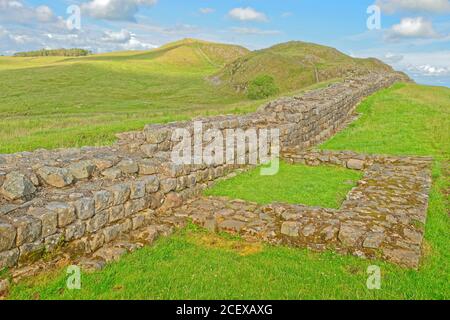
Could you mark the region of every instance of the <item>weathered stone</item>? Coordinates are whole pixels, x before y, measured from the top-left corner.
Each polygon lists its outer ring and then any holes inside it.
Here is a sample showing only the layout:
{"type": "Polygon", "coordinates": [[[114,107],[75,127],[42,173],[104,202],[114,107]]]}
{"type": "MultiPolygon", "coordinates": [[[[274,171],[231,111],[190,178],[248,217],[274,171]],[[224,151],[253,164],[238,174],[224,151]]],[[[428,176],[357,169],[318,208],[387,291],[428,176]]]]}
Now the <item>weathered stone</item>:
{"type": "Polygon", "coordinates": [[[178,193],[172,192],[171,192],[166,195],[165,200],[163,204],[163,210],[166,210],[180,207],[182,205],[183,201],[181,197],[178,193]]]}
{"type": "Polygon", "coordinates": [[[110,191],[104,190],[100,191],[98,191],[94,193],[95,212],[99,212],[108,208],[112,206],[114,202],[114,197],[113,195],[110,191]]]}
{"type": "Polygon", "coordinates": [[[125,212],[124,205],[117,205],[119,206],[114,206],[109,209],[109,222],[112,223],[120,220],[124,218],[125,216],[125,212]]]}
{"type": "Polygon", "coordinates": [[[103,233],[105,238],[105,242],[108,243],[118,238],[121,232],[121,228],[120,225],[112,225],[114,226],[106,227],[103,231],[103,233]]]}
{"type": "Polygon", "coordinates": [[[105,238],[103,233],[96,233],[89,237],[88,242],[90,251],[92,252],[97,250],[103,246],[105,242],[105,238]]]}
{"type": "Polygon", "coordinates": [[[150,226],[143,229],[138,230],[132,233],[132,237],[137,241],[140,241],[144,243],[149,245],[153,243],[156,238],[157,238],[159,233],[157,227],[155,226],[150,226]]]}
{"type": "Polygon", "coordinates": [[[139,174],[142,175],[153,175],[158,173],[159,165],[159,164],[156,160],[152,159],[144,159],[139,162],[139,174]]]}
{"type": "Polygon", "coordinates": [[[86,160],[88,161],[82,161],[71,164],[68,168],[69,172],[77,179],[80,180],[85,179],[89,179],[93,174],[96,168],[95,164],[91,161],[86,160]]]}
{"type": "Polygon", "coordinates": [[[0,279],[0,297],[1,297],[7,294],[9,290],[10,286],[10,282],[9,279],[0,279]]]}
{"type": "Polygon", "coordinates": [[[16,235],[16,246],[20,246],[26,243],[30,243],[36,241],[41,237],[42,225],[41,221],[29,215],[22,215],[18,216],[12,217],[11,222],[16,229],[17,234],[16,235]]]}
{"type": "Polygon", "coordinates": [[[383,253],[386,259],[397,264],[410,268],[418,268],[419,264],[420,255],[416,253],[416,252],[412,250],[402,249],[385,249],[384,248],[383,253]]]}
{"type": "Polygon", "coordinates": [[[0,252],[13,248],[15,244],[16,234],[16,229],[10,224],[0,221],[0,252]]]}
{"type": "Polygon", "coordinates": [[[379,248],[383,241],[385,237],[384,233],[382,232],[372,232],[370,233],[369,233],[363,243],[363,247],[368,248],[376,249],[379,248]]]}
{"type": "Polygon", "coordinates": [[[57,202],[53,202],[48,204],[46,208],[51,211],[56,212],[58,216],[58,227],[64,227],[72,223],[76,218],[75,208],[71,205],[67,203],[57,202]]]}
{"type": "Polygon", "coordinates": [[[131,191],[130,195],[130,199],[138,199],[144,197],[146,193],[146,186],[145,182],[141,180],[137,180],[137,181],[132,182],[130,186],[131,191]]]}
{"type": "Polygon", "coordinates": [[[316,233],[316,228],[313,224],[309,224],[303,228],[301,232],[302,232],[303,236],[308,237],[314,235],[315,231],[316,233]]]}
{"type": "Polygon", "coordinates": [[[338,235],[339,229],[338,225],[330,225],[326,227],[321,231],[321,237],[326,241],[331,241],[336,240],[338,235]]]}
{"type": "Polygon", "coordinates": [[[284,222],[281,227],[281,233],[290,237],[298,237],[299,233],[299,224],[296,222],[286,221],[288,222],[284,222]]]}
{"type": "Polygon", "coordinates": [[[128,174],[133,174],[138,172],[139,170],[139,168],[137,162],[131,159],[125,159],[123,160],[117,164],[117,166],[123,173],[128,174]]]}
{"type": "Polygon", "coordinates": [[[99,212],[94,215],[94,217],[87,221],[87,232],[92,233],[96,232],[106,225],[108,221],[108,216],[107,212],[102,211],[104,212],[99,212]]]}
{"type": "Polygon", "coordinates": [[[81,221],[77,221],[72,224],[66,227],[65,230],[65,240],[67,241],[71,241],[79,239],[83,237],[85,233],[86,229],[86,224],[81,221]]]}
{"type": "Polygon", "coordinates": [[[56,249],[60,249],[64,241],[64,235],[61,233],[57,233],[55,234],[54,234],[45,238],[44,241],[45,250],[48,252],[52,252],[58,250],[56,249]]]}
{"type": "Polygon", "coordinates": [[[3,184],[0,189],[0,194],[6,198],[10,200],[14,200],[26,198],[30,196],[35,193],[36,189],[35,187],[28,177],[18,172],[12,172],[5,176],[5,180],[3,184]]]}
{"type": "Polygon", "coordinates": [[[42,237],[47,237],[56,233],[58,224],[58,216],[56,212],[43,208],[29,208],[31,209],[28,211],[28,215],[29,214],[40,220],[42,225],[42,237]]]}
{"type": "Polygon", "coordinates": [[[120,169],[116,168],[110,168],[103,171],[102,170],[102,175],[107,178],[113,180],[119,179],[122,175],[122,171],[120,169]]]}
{"type": "Polygon", "coordinates": [[[160,181],[160,187],[162,192],[166,194],[170,192],[175,190],[177,186],[177,180],[174,178],[168,178],[160,181]]]}
{"type": "Polygon", "coordinates": [[[86,220],[92,217],[95,213],[95,202],[93,198],[89,198],[85,197],[78,200],[73,203],[77,217],[82,220],[86,220]]]}
{"type": "Polygon", "coordinates": [[[219,228],[222,230],[227,230],[236,232],[240,232],[245,225],[245,223],[241,221],[233,220],[226,220],[224,221],[219,223],[219,228]]]}
{"type": "Polygon", "coordinates": [[[422,241],[423,237],[423,233],[409,228],[404,228],[403,231],[404,235],[409,241],[413,243],[420,244],[422,241]]]}
{"type": "Polygon", "coordinates": [[[4,205],[0,205],[0,217],[9,213],[12,212],[18,208],[18,205],[10,204],[6,204],[4,205]]]}
{"type": "Polygon", "coordinates": [[[151,144],[157,144],[161,143],[166,139],[167,139],[169,134],[168,130],[164,129],[163,130],[159,129],[161,130],[147,130],[145,131],[146,141],[151,144]]]}
{"type": "Polygon", "coordinates": [[[145,199],[144,198],[140,198],[142,199],[131,200],[127,202],[124,206],[125,211],[125,215],[126,217],[131,216],[131,215],[143,210],[146,209],[147,204],[145,199]]]}
{"type": "Polygon", "coordinates": [[[142,178],[142,180],[145,184],[146,188],[146,193],[151,194],[149,193],[154,193],[158,191],[160,186],[160,182],[157,176],[150,176],[142,178]]]}
{"type": "Polygon", "coordinates": [[[118,261],[121,257],[127,253],[127,250],[123,248],[109,247],[104,247],[95,252],[93,255],[94,258],[98,258],[103,260],[107,263],[115,261],[118,261]]]}
{"type": "Polygon", "coordinates": [[[76,259],[84,254],[89,251],[88,244],[86,239],[83,238],[81,239],[69,242],[65,248],[65,253],[67,253],[71,259],[76,259]]]}
{"type": "Polygon", "coordinates": [[[158,145],[156,144],[145,144],[141,146],[140,149],[143,153],[150,157],[154,156],[154,155],[158,150],[158,145]]]}
{"type": "Polygon", "coordinates": [[[145,222],[145,216],[143,215],[138,215],[132,218],[132,229],[135,230],[143,226],[145,222]]]}
{"type": "Polygon", "coordinates": [[[214,233],[217,232],[218,228],[217,220],[214,218],[209,218],[205,220],[203,227],[207,230],[214,233]]]}
{"type": "Polygon", "coordinates": [[[349,159],[347,163],[347,168],[356,170],[360,170],[364,169],[364,161],[356,159],[349,159]]]}
{"type": "Polygon", "coordinates": [[[19,262],[18,260],[19,265],[24,265],[31,264],[41,259],[45,251],[45,247],[43,242],[44,241],[40,240],[39,241],[32,243],[26,243],[19,247],[19,251],[20,253],[19,258],[19,262]]]}
{"type": "Polygon", "coordinates": [[[343,224],[340,229],[339,233],[338,238],[343,244],[349,247],[353,247],[353,246],[357,245],[358,242],[365,233],[365,231],[358,227],[350,224],[343,224]]]}
{"type": "Polygon", "coordinates": [[[70,185],[73,183],[74,179],[73,175],[69,171],[67,168],[49,167],[45,166],[38,169],[37,173],[41,179],[43,179],[48,185],[53,186],[58,188],[62,188],[70,185]]]}
{"type": "Polygon", "coordinates": [[[132,229],[132,220],[130,219],[126,219],[120,224],[119,225],[120,232],[126,234],[124,233],[129,233],[132,229]]]}
{"type": "Polygon", "coordinates": [[[13,267],[17,265],[19,257],[19,249],[15,248],[8,251],[6,251],[0,252],[0,270],[7,268],[13,267]]]}
{"type": "Polygon", "coordinates": [[[112,159],[102,158],[98,157],[100,158],[93,158],[92,160],[95,165],[98,169],[98,170],[102,171],[106,169],[110,168],[114,165],[114,161],[112,159]]]}
{"type": "Polygon", "coordinates": [[[103,259],[93,259],[83,258],[79,261],[78,265],[84,272],[88,272],[88,273],[97,271],[101,270],[105,267],[106,263],[103,259]]]}
{"type": "Polygon", "coordinates": [[[109,189],[112,193],[114,198],[113,203],[115,206],[124,204],[129,199],[130,195],[130,187],[128,184],[122,183],[123,184],[119,184],[115,185],[109,189]]]}

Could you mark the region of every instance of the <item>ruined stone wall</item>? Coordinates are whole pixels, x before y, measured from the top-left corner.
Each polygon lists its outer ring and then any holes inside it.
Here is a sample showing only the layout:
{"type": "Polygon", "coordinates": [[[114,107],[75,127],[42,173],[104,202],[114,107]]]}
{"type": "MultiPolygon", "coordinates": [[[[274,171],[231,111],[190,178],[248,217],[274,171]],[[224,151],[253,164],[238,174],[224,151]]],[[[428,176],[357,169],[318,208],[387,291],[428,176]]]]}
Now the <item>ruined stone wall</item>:
{"type": "MultiPolygon", "coordinates": [[[[93,252],[122,235],[146,225],[152,220],[153,210],[167,210],[179,206],[188,199],[198,194],[215,180],[231,174],[243,166],[235,164],[208,166],[204,164],[176,166],[170,160],[170,152],[176,143],[171,140],[172,131],[177,128],[193,129],[193,121],[161,125],[148,125],[143,131],[120,134],[118,142],[111,147],[89,147],[54,150],[40,150],[0,156],[0,268],[25,265],[59,250],[75,255],[93,252]]],[[[405,80],[399,73],[386,74],[374,74],[332,85],[326,88],[310,92],[302,96],[277,100],[262,107],[258,112],[242,116],[225,116],[197,119],[203,121],[204,129],[213,128],[219,129],[280,128],[282,149],[293,147],[307,148],[327,139],[348,123],[358,102],[365,97],[400,80],[405,80]]]]}

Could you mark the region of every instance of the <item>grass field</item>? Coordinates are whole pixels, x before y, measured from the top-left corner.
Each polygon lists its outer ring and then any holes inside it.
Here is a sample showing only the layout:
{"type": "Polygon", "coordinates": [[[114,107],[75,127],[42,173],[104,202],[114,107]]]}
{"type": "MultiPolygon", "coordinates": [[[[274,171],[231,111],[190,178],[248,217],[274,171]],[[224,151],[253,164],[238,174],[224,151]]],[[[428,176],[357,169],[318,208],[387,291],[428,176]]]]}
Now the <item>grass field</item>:
{"type": "Polygon", "coordinates": [[[240,47],[215,44],[204,45],[199,41],[192,43],[188,40],[180,43],[174,43],[154,51],[142,52],[122,52],[76,58],[60,57],[38,57],[34,58],[0,57],[0,154],[34,149],[91,145],[105,145],[113,142],[115,133],[138,129],[142,129],[145,124],[189,119],[195,116],[222,113],[236,113],[255,109],[258,103],[248,101],[242,96],[230,91],[220,90],[207,82],[204,78],[220,69],[221,65],[248,51],[240,47]]]}
{"type": "Polygon", "coordinates": [[[147,124],[189,119],[201,115],[254,112],[265,100],[248,100],[244,92],[237,93],[233,86],[238,84],[240,88],[259,74],[269,74],[275,77],[281,90],[280,95],[294,94],[301,91],[319,87],[338,80],[342,76],[337,65],[360,69],[385,68],[381,63],[362,59],[354,59],[331,48],[305,43],[289,43],[266,50],[251,53],[239,46],[218,44],[190,39],[185,39],[151,51],[135,52],[119,52],[82,57],[0,57],[0,153],[8,153],[46,148],[107,145],[115,141],[115,133],[141,129],[147,124]],[[242,56],[248,57],[249,64],[233,74],[240,79],[236,82],[227,78],[222,80],[222,85],[213,85],[208,79],[221,72],[228,75],[229,71],[224,66],[242,56]],[[326,70],[329,74],[318,83],[314,76],[314,68],[310,62],[298,62],[314,58],[318,68],[326,70]],[[282,63],[286,57],[289,64],[282,63]]]}
{"type": "Polygon", "coordinates": [[[362,176],[360,172],[332,166],[310,167],[303,165],[290,165],[280,161],[280,170],[275,176],[261,176],[259,168],[244,173],[234,178],[222,181],[206,192],[207,195],[216,196],[225,196],[234,199],[240,199],[255,202],[262,204],[269,204],[275,202],[279,202],[297,204],[303,204],[313,206],[320,206],[328,208],[339,208],[343,201],[346,195],[362,176]]]}
{"type": "MultiPolygon", "coordinates": [[[[377,93],[363,102],[357,110],[363,114],[355,123],[322,146],[327,149],[352,150],[371,153],[432,155],[436,159],[433,174],[433,184],[426,227],[423,261],[419,271],[408,270],[380,261],[369,261],[347,256],[340,256],[330,252],[318,254],[311,251],[257,244],[249,245],[236,238],[224,235],[212,235],[192,226],[169,238],[159,240],[156,245],[128,255],[118,262],[109,265],[104,271],[82,275],[82,289],[78,291],[65,291],[65,270],[61,269],[23,282],[13,287],[9,299],[234,299],[450,299],[450,240],[448,236],[450,225],[448,199],[450,186],[449,175],[449,135],[450,89],[406,84],[400,84],[377,93]],[[366,288],[367,267],[374,264],[380,266],[382,273],[382,289],[371,291],[366,288]]],[[[316,192],[328,191],[328,183],[317,186],[316,192]]],[[[284,181],[287,187],[296,189],[295,181],[284,181]]],[[[291,200],[296,201],[297,194],[293,194],[291,200]]],[[[241,182],[250,184],[243,176],[241,182]]]]}

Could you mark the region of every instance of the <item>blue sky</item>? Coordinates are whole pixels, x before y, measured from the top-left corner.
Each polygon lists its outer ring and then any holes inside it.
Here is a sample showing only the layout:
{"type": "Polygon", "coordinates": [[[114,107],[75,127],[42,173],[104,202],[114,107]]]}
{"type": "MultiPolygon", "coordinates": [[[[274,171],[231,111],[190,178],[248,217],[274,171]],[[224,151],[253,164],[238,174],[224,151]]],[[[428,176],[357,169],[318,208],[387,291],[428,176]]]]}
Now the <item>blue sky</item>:
{"type": "Polygon", "coordinates": [[[212,0],[61,0],[57,1],[41,0],[0,0],[0,53],[8,55],[20,51],[43,48],[80,47],[97,52],[150,49],[168,42],[188,37],[221,42],[240,44],[251,49],[258,49],[289,40],[300,40],[329,45],[355,57],[376,57],[411,75],[416,81],[421,83],[450,86],[450,0],[347,0],[343,1],[329,0],[230,0],[226,1],[212,0]],[[70,18],[66,8],[75,4],[80,10],[80,28],[69,30],[66,22],[70,18]],[[380,24],[373,24],[374,28],[368,28],[366,21],[377,22],[377,11],[366,12],[373,4],[380,13],[380,24]]]}

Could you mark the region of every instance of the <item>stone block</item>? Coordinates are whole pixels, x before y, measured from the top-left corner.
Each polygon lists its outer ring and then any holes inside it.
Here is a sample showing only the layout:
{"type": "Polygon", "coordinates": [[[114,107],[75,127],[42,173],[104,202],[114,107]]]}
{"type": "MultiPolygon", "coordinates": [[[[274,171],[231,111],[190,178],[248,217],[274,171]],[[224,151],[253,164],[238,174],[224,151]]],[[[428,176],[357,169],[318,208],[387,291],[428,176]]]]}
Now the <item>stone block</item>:
{"type": "Polygon", "coordinates": [[[70,204],[62,202],[53,202],[48,204],[46,208],[51,211],[57,213],[58,219],[58,227],[62,228],[72,223],[76,218],[75,208],[70,204]]]}
{"type": "Polygon", "coordinates": [[[45,166],[38,169],[37,173],[40,178],[46,183],[51,186],[59,188],[62,188],[70,185],[74,182],[74,178],[67,168],[51,167],[45,166]]]}
{"type": "Polygon", "coordinates": [[[15,242],[16,236],[16,228],[12,225],[8,223],[0,221],[0,252],[5,251],[11,249],[15,246],[16,240],[15,242]]]}
{"type": "Polygon", "coordinates": [[[58,225],[58,216],[56,212],[49,210],[45,208],[31,208],[28,212],[28,214],[40,220],[42,225],[42,237],[47,237],[55,233],[56,233],[58,225]]]}
{"type": "Polygon", "coordinates": [[[36,189],[30,179],[24,175],[18,172],[11,172],[5,176],[3,184],[0,189],[0,194],[4,196],[6,199],[11,200],[24,199],[29,197],[35,193],[36,189]]]}
{"type": "Polygon", "coordinates": [[[82,220],[86,220],[92,217],[95,213],[95,202],[93,198],[89,198],[85,197],[78,200],[73,203],[77,217],[82,220]]]}

